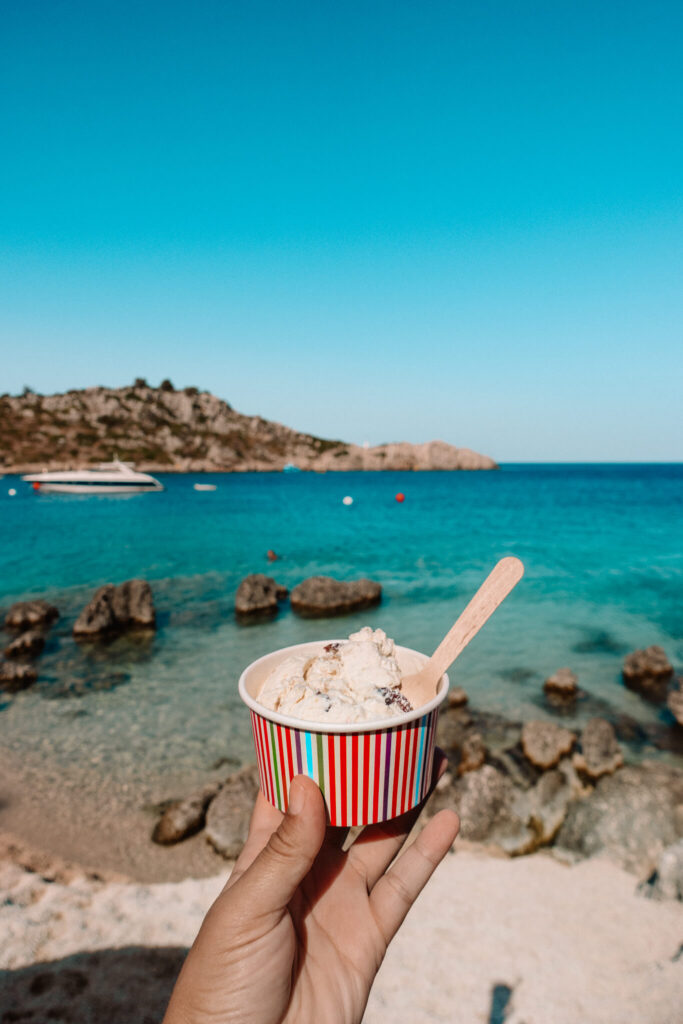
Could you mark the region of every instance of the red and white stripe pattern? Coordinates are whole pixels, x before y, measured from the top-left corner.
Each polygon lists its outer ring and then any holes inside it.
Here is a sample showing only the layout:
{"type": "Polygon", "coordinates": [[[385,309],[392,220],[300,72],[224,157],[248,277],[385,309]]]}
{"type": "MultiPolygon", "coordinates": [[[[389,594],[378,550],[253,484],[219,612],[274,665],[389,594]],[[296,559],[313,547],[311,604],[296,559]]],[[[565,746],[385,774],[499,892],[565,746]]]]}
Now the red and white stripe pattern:
{"type": "Polygon", "coordinates": [[[286,811],[290,782],[296,774],[306,774],[318,784],[323,793],[331,826],[366,825],[396,817],[417,805],[427,793],[430,784],[438,708],[420,718],[408,723],[374,732],[347,734],[316,733],[277,724],[251,711],[261,788],[269,802],[282,811],[286,811]]]}

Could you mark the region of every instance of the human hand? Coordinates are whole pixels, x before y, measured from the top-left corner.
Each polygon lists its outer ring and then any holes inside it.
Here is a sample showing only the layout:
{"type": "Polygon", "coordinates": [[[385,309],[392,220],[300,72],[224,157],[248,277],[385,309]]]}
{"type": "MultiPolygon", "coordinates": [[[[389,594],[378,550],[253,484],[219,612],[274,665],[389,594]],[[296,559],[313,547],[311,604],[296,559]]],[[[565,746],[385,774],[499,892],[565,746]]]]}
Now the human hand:
{"type": "MultiPolygon", "coordinates": [[[[360,1024],[371,987],[389,944],[418,895],[458,835],[459,821],[453,811],[441,810],[393,864],[421,810],[421,806],[399,818],[367,827],[346,853],[340,848],[346,829],[325,829],[325,809],[321,792],[312,780],[298,775],[291,784],[288,812],[283,816],[259,792],[251,821],[248,839],[224,890],[209,910],[178,979],[163,1024],[360,1024]]],[[[446,768],[445,755],[436,751],[432,787],[446,768]]]]}

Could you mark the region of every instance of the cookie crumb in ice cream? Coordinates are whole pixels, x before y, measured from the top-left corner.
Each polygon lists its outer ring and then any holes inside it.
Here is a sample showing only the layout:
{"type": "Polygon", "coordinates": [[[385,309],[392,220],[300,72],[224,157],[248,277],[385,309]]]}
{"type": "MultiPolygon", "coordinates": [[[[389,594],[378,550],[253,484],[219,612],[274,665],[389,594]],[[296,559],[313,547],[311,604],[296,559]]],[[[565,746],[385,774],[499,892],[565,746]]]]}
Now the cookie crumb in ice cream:
{"type": "Polygon", "coordinates": [[[386,705],[396,704],[404,712],[412,710],[412,705],[402,692],[398,690],[381,687],[378,692],[383,695],[386,705]]]}
{"type": "Polygon", "coordinates": [[[394,717],[413,708],[401,690],[401,673],[396,659],[394,643],[383,630],[364,627],[346,640],[326,643],[319,656],[292,655],[275,667],[263,684],[257,700],[265,707],[282,714],[311,721],[360,722],[394,717]]]}

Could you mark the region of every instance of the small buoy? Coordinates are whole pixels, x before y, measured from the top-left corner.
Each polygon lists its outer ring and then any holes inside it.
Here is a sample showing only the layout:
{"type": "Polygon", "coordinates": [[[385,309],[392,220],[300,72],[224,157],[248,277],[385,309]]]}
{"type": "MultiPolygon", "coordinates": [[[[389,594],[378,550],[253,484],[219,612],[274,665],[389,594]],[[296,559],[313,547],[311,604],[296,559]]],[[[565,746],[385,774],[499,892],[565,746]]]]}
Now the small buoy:
{"type": "Polygon", "coordinates": [[[344,505],[349,506],[353,504],[353,500],[354,500],[352,497],[347,495],[342,500],[342,501],[344,505]]]}
{"type": "Polygon", "coordinates": [[[404,502],[405,498],[405,495],[400,492],[395,495],[395,500],[400,503],[404,502]]]}
{"type": "Polygon", "coordinates": [[[8,491],[8,495],[11,496],[16,496],[16,489],[12,488],[11,487],[8,491]]]}
{"type": "Polygon", "coordinates": [[[278,556],[274,550],[270,549],[267,552],[267,557],[269,561],[273,561],[278,560],[278,556]]]}
{"type": "Polygon", "coordinates": [[[32,485],[33,490],[36,491],[40,490],[40,482],[36,481],[34,481],[32,485]]]}

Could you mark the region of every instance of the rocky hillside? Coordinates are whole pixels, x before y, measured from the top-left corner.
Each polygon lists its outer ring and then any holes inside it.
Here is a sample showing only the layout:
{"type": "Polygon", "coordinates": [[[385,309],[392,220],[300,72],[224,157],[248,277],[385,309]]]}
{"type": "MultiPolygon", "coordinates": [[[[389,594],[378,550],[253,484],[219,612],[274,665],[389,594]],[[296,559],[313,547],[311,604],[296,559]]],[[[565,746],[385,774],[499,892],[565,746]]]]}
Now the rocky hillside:
{"type": "Polygon", "coordinates": [[[214,395],[191,387],[176,391],[168,380],[156,389],[139,379],[133,386],[114,389],[95,387],[47,396],[28,391],[20,396],[0,396],[0,463],[7,472],[26,472],[74,467],[110,460],[115,455],[147,471],[277,471],[290,462],[305,470],[416,470],[495,469],[497,464],[488,457],[438,441],[420,445],[399,443],[367,448],[305,434],[258,416],[245,416],[214,395]]]}

